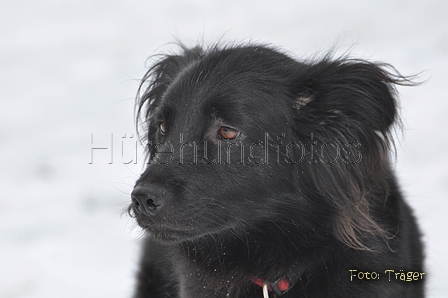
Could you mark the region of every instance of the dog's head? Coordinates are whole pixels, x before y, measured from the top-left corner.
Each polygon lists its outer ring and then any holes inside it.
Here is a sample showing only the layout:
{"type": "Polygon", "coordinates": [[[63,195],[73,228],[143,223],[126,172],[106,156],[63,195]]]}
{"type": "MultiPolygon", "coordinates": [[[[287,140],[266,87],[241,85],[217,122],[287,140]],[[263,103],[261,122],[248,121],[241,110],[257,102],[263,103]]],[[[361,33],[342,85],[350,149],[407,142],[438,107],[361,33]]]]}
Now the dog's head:
{"type": "Polygon", "coordinates": [[[137,182],[133,192],[130,210],[141,227],[149,231],[152,236],[163,241],[181,241],[229,231],[236,235],[263,224],[292,224],[301,238],[316,237],[334,237],[352,247],[364,248],[357,235],[359,231],[382,233],[381,229],[369,215],[370,195],[387,187],[385,165],[391,126],[397,118],[393,84],[405,82],[402,77],[394,76],[383,67],[365,61],[327,58],[312,62],[299,62],[267,46],[243,46],[182,49],[179,55],[166,55],[153,66],[144,77],[137,105],[148,148],[148,166],[137,182]]]}

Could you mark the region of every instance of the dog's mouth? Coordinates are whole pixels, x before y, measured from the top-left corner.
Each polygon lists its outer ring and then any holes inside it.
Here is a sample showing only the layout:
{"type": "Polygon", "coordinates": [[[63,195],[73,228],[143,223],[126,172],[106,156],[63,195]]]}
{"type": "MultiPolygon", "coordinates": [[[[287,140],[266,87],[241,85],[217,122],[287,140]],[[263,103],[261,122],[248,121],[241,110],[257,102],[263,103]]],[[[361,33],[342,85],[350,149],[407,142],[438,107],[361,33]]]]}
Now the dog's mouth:
{"type": "Polygon", "coordinates": [[[149,236],[160,241],[165,242],[181,242],[197,238],[201,236],[197,230],[191,229],[179,229],[166,226],[157,223],[152,225],[151,225],[146,228],[145,229],[149,236]]]}
{"type": "Polygon", "coordinates": [[[212,235],[218,233],[220,233],[225,230],[236,230],[237,224],[235,223],[223,221],[219,224],[213,221],[203,220],[208,217],[203,214],[196,214],[198,217],[188,216],[182,216],[183,220],[177,218],[177,220],[168,220],[168,217],[163,216],[148,216],[134,211],[130,211],[131,216],[135,219],[137,223],[149,237],[162,242],[171,243],[178,243],[197,239],[207,235],[212,235]]]}
{"type": "Polygon", "coordinates": [[[137,220],[140,227],[142,227],[149,236],[157,240],[164,242],[183,242],[189,240],[196,239],[206,234],[210,234],[209,232],[205,232],[205,230],[191,227],[179,227],[170,225],[166,225],[149,219],[142,218],[137,220]]]}
{"type": "Polygon", "coordinates": [[[208,229],[203,226],[195,226],[192,224],[194,220],[190,221],[191,224],[174,222],[165,220],[156,216],[148,216],[140,213],[134,209],[132,205],[131,205],[128,212],[136,221],[139,226],[151,237],[162,242],[181,242],[198,238],[206,234],[212,233],[212,231],[221,228],[212,228],[208,229]]]}

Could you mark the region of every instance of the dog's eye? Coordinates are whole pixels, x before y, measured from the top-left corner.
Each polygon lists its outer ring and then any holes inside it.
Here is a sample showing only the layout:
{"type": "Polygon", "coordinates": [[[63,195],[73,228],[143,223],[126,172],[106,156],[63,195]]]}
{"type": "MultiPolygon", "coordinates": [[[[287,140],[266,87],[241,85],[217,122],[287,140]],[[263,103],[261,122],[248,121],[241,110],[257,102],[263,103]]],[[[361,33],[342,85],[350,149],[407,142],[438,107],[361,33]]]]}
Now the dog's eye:
{"type": "Polygon", "coordinates": [[[239,131],[229,127],[223,126],[218,131],[218,135],[221,139],[230,140],[236,139],[240,134],[240,132],[239,131]]]}
{"type": "Polygon", "coordinates": [[[164,122],[161,122],[159,125],[159,130],[162,135],[165,135],[166,131],[166,126],[164,122]]]}

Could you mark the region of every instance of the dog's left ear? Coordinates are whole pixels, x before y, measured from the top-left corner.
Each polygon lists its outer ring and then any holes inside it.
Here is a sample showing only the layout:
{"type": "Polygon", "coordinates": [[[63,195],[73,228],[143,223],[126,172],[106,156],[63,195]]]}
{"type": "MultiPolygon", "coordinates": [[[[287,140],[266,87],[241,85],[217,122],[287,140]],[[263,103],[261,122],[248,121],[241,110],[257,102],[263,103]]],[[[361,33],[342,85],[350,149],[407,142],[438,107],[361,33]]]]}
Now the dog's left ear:
{"type": "Polygon", "coordinates": [[[369,206],[378,195],[371,194],[381,192],[385,200],[388,194],[388,175],[386,167],[389,144],[391,140],[390,133],[393,123],[397,121],[397,105],[395,84],[410,85],[411,81],[397,73],[392,67],[358,60],[330,60],[326,59],[307,68],[300,76],[293,105],[295,112],[295,135],[302,144],[315,143],[310,156],[320,156],[316,160],[303,163],[302,179],[307,180],[337,211],[335,222],[335,236],[348,246],[360,249],[369,249],[361,240],[361,235],[366,232],[384,237],[388,234],[381,228],[369,214],[369,206]]]}
{"type": "Polygon", "coordinates": [[[397,106],[395,85],[409,83],[410,81],[400,75],[390,66],[386,64],[376,64],[360,60],[341,59],[333,61],[326,59],[309,67],[302,77],[299,93],[295,102],[295,107],[299,108],[307,117],[312,117],[314,121],[326,122],[329,116],[343,116],[348,120],[362,123],[366,129],[370,129],[382,133],[386,133],[397,118],[397,106]]]}

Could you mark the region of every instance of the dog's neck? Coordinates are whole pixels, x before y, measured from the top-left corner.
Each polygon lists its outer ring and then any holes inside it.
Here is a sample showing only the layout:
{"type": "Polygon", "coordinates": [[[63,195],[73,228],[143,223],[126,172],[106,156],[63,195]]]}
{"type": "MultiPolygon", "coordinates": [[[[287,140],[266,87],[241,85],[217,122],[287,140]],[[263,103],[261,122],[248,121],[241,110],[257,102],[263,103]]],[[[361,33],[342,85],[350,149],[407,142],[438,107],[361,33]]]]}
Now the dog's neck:
{"type": "MultiPolygon", "coordinates": [[[[249,239],[234,238],[230,239],[221,239],[217,236],[212,236],[179,245],[179,247],[184,267],[180,271],[189,273],[182,277],[184,286],[187,288],[194,285],[195,290],[211,284],[223,286],[218,289],[213,289],[213,293],[232,293],[231,297],[240,296],[244,293],[233,293],[233,289],[247,289],[252,284],[252,288],[265,287],[270,291],[280,296],[289,291],[299,280],[303,278],[308,264],[297,259],[297,251],[286,252],[278,250],[278,247],[287,247],[281,243],[260,244],[265,249],[270,247],[270,250],[263,250],[256,246],[248,246],[247,243],[256,243],[252,237],[260,239],[255,235],[248,235],[249,239]],[[261,255],[258,253],[268,251],[269,255],[261,255]],[[245,268],[244,272],[240,268],[245,268]]],[[[204,292],[203,297],[221,297],[204,292]]]]}
{"type": "Polygon", "coordinates": [[[274,282],[270,282],[262,279],[260,278],[254,277],[249,280],[258,286],[259,286],[263,288],[263,293],[265,297],[266,298],[266,295],[268,298],[268,293],[267,295],[266,291],[271,291],[275,292],[278,296],[281,296],[292,288],[296,282],[297,281],[292,278],[288,277],[282,278],[274,282]]]}

